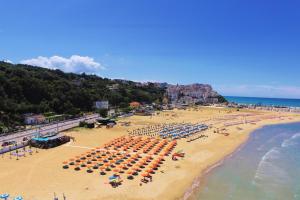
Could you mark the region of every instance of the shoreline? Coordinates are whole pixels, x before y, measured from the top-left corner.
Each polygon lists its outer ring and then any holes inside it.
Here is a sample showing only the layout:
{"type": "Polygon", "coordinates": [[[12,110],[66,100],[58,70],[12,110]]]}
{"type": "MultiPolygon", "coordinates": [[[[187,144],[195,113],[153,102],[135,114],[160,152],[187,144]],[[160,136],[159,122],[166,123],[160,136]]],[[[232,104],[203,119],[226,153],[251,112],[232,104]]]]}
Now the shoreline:
{"type": "MultiPolygon", "coordinates": [[[[195,193],[204,183],[202,180],[206,177],[205,176],[212,172],[215,169],[222,166],[222,165],[226,159],[232,157],[233,155],[234,154],[242,149],[244,145],[246,145],[251,134],[250,134],[246,141],[239,145],[235,150],[224,157],[212,165],[209,166],[205,169],[203,171],[199,176],[194,179],[193,183],[189,189],[185,192],[183,197],[182,200],[189,200],[194,197],[195,193]]],[[[257,130],[261,128],[256,129],[257,130]]]]}
{"type": "MultiPolygon", "coordinates": [[[[202,185],[204,184],[203,180],[205,177],[207,175],[213,171],[215,169],[222,166],[222,165],[226,159],[232,157],[233,155],[234,154],[243,148],[243,146],[247,143],[250,136],[253,131],[252,131],[244,142],[243,142],[235,149],[227,155],[224,157],[223,157],[215,163],[206,167],[193,181],[192,185],[186,190],[182,198],[182,200],[191,200],[194,198],[196,198],[196,196],[194,196],[198,188],[199,190],[201,186],[202,185]]],[[[256,130],[260,129],[262,127],[255,129],[256,130]]]]}
{"type": "Polygon", "coordinates": [[[205,184],[204,179],[209,173],[213,173],[213,169],[214,170],[219,167],[223,167],[222,166],[225,160],[231,157],[245,146],[249,140],[249,139],[254,132],[267,126],[286,125],[297,123],[300,123],[300,120],[296,120],[292,122],[281,122],[275,123],[277,122],[266,123],[265,125],[261,125],[251,131],[247,134],[247,138],[237,147],[231,152],[227,155],[223,157],[215,163],[206,167],[197,177],[195,177],[191,185],[185,191],[181,199],[182,200],[195,200],[197,199],[196,192],[200,190],[204,185],[205,184]]]}

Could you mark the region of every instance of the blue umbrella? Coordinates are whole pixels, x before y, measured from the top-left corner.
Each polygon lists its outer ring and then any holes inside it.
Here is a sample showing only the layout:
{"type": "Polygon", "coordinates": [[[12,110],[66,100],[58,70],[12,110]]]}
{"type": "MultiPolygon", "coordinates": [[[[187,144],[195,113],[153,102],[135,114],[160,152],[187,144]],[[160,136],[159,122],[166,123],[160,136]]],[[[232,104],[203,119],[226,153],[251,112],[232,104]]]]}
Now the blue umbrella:
{"type": "Polygon", "coordinates": [[[1,199],[5,199],[5,200],[11,195],[7,194],[1,194],[0,197],[1,199]]]}
{"type": "Polygon", "coordinates": [[[19,196],[17,197],[15,197],[14,200],[23,200],[23,197],[19,196]]]}
{"type": "Polygon", "coordinates": [[[113,175],[114,176],[111,176],[110,175],[109,180],[115,180],[117,177],[113,175]]]}

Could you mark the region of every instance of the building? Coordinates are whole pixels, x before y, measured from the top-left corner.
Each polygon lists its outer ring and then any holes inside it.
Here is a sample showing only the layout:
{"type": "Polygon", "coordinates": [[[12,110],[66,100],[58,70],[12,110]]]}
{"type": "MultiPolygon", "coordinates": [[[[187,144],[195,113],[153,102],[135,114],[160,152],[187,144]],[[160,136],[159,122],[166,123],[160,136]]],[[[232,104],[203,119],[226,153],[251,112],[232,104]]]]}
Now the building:
{"type": "Polygon", "coordinates": [[[131,108],[138,108],[142,105],[138,102],[131,102],[130,105],[131,108]]]}
{"type": "Polygon", "coordinates": [[[109,117],[114,117],[116,114],[116,110],[114,109],[109,109],[107,115],[109,117]]]}
{"type": "Polygon", "coordinates": [[[167,94],[169,99],[171,103],[176,103],[187,104],[191,105],[199,103],[218,103],[218,98],[219,94],[213,90],[211,86],[206,84],[193,84],[189,85],[168,85],[167,90],[167,94]]]}
{"type": "Polygon", "coordinates": [[[71,137],[69,136],[64,135],[60,134],[50,134],[50,135],[42,137],[40,137],[32,138],[29,142],[30,145],[37,148],[47,149],[56,147],[66,143],[70,141],[71,137]]]}
{"type": "Polygon", "coordinates": [[[109,102],[107,101],[96,101],[95,104],[96,109],[108,109],[109,107],[109,102]]]}
{"type": "Polygon", "coordinates": [[[119,84],[115,84],[107,86],[108,89],[111,90],[118,90],[119,88],[119,84]]]}
{"type": "Polygon", "coordinates": [[[32,114],[27,114],[25,115],[25,119],[24,121],[26,125],[30,125],[41,124],[45,122],[46,120],[45,116],[41,114],[36,115],[32,114]]]}

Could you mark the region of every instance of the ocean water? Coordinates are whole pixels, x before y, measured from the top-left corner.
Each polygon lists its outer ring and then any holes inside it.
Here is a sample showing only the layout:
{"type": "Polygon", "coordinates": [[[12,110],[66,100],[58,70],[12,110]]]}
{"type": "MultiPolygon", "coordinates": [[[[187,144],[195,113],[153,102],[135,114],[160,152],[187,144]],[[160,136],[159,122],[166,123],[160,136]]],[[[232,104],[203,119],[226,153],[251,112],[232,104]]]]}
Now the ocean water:
{"type": "Polygon", "coordinates": [[[300,107],[300,99],[293,99],[275,98],[267,98],[249,97],[238,97],[230,96],[226,96],[224,97],[228,100],[226,101],[233,102],[243,104],[259,104],[267,106],[279,106],[296,107],[300,107]]]}
{"type": "Polygon", "coordinates": [[[248,142],[230,157],[226,158],[222,164],[215,168],[204,177],[199,191],[195,194],[195,198],[201,200],[300,200],[300,123],[277,125],[267,126],[252,133],[248,142]]]}

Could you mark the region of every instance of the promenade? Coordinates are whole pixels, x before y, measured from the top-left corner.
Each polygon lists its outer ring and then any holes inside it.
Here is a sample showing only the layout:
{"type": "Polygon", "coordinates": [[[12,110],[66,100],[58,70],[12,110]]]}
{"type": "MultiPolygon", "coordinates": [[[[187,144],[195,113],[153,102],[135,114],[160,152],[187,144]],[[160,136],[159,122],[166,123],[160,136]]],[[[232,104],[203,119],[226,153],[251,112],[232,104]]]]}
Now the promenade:
{"type": "Polygon", "coordinates": [[[0,143],[7,141],[17,141],[17,142],[21,140],[25,137],[29,138],[33,137],[38,134],[46,134],[50,132],[60,132],[79,126],[80,121],[94,122],[101,117],[100,116],[99,114],[93,114],[91,115],[87,115],[79,118],[68,120],[62,121],[55,123],[48,124],[37,126],[29,130],[22,131],[9,134],[4,136],[0,136],[0,143]]]}

